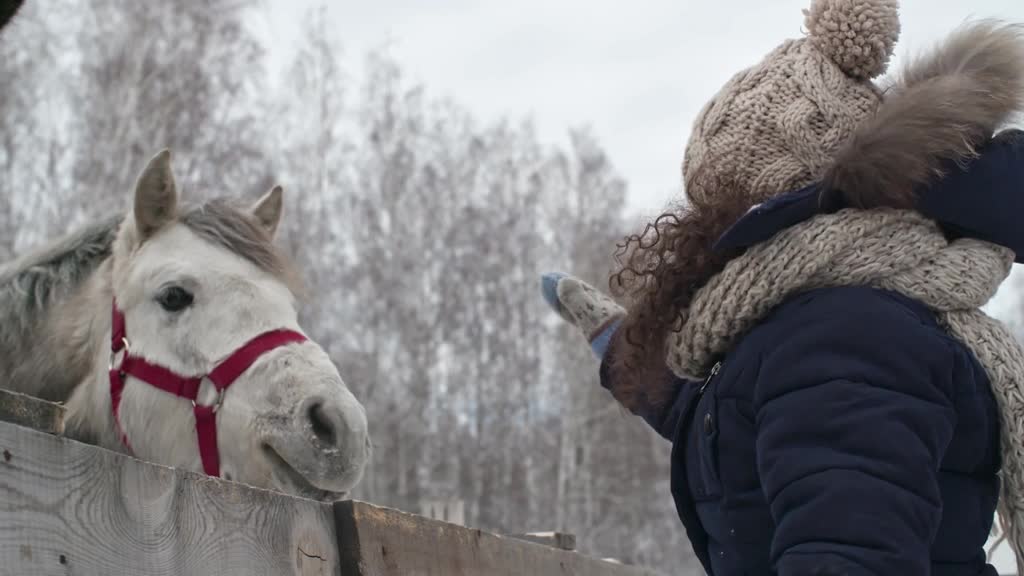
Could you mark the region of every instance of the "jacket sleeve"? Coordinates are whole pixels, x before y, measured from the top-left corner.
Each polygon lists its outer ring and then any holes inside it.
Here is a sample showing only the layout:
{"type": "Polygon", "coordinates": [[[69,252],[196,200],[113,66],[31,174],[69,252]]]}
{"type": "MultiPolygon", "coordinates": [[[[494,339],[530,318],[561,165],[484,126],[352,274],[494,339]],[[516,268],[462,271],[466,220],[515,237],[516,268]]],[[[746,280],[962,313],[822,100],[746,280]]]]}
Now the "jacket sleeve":
{"type": "MultiPolygon", "coordinates": [[[[676,425],[680,416],[680,412],[685,403],[685,399],[679,393],[687,381],[676,376],[666,367],[660,381],[644,383],[649,386],[667,387],[670,391],[665,395],[669,399],[664,406],[645,405],[639,406],[632,410],[633,414],[639,416],[654,430],[665,439],[673,442],[676,425]]],[[[616,381],[616,373],[610,368],[619,345],[619,339],[614,336],[610,338],[607,350],[603,355],[599,373],[601,386],[610,392],[623,384],[616,381]]]]}
{"type": "Polygon", "coordinates": [[[928,325],[886,294],[874,291],[868,296],[849,301],[811,301],[799,313],[798,329],[762,356],[755,395],[758,472],[776,527],[771,554],[780,576],[816,574],[930,574],[930,548],[941,521],[941,499],[937,476],[940,463],[953,434],[956,414],[951,403],[953,362],[952,343],[935,325],[928,325]]]}

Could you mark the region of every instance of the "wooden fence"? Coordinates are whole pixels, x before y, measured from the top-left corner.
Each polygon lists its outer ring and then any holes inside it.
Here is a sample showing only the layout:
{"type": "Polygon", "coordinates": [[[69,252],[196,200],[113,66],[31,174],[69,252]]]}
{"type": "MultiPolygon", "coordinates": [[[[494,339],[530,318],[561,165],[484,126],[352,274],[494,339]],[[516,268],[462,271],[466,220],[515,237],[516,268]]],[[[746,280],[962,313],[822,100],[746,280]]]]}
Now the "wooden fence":
{"type": "Polygon", "coordinates": [[[565,548],[572,539],[552,534],[553,546],[513,537],[504,537],[356,501],[331,504],[303,499],[141,461],[63,436],[63,407],[0,389],[0,575],[237,575],[446,576],[477,575],[500,576],[523,575],[652,576],[644,570],[591,558],[565,548]]]}

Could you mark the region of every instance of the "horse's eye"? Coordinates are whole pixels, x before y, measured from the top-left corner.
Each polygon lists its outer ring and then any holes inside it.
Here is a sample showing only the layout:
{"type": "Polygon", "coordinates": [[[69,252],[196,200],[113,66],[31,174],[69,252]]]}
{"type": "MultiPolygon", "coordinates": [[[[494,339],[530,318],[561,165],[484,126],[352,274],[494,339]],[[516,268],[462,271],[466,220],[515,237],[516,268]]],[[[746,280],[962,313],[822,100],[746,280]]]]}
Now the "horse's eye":
{"type": "Polygon", "coordinates": [[[169,312],[177,312],[186,308],[192,304],[193,300],[193,295],[183,288],[176,286],[172,286],[162,290],[158,295],[157,300],[163,309],[169,312]]]}

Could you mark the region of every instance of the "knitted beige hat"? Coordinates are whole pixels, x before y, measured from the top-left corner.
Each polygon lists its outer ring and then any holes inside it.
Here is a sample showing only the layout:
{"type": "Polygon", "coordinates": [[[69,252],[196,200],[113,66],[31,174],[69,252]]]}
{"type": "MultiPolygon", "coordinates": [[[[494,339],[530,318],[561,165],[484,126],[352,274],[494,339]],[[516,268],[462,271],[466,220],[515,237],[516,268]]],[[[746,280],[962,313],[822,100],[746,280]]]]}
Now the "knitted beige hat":
{"type": "Polygon", "coordinates": [[[786,41],[758,64],[735,75],[702,110],[693,127],[682,165],[687,194],[703,193],[701,187],[689,185],[694,176],[705,171],[720,174],[750,191],[752,205],[774,195],[807,185],[820,178],[841,145],[848,140],[860,122],[873,115],[881,101],[881,93],[870,80],[885,71],[900,31],[897,0],[815,0],[809,10],[804,10],[807,38],[786,41]]]}

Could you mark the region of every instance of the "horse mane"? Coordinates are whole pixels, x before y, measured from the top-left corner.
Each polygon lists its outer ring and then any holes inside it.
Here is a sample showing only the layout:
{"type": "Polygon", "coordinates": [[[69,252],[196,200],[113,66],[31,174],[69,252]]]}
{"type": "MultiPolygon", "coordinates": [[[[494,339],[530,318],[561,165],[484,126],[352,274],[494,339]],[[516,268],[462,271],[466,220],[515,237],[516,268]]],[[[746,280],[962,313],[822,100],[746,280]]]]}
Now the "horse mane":
{"type": "Polygon", "coordinates": [[[102,262],[111,255],[114,241],[123,218],[119,216],[87,226],[52,243],[35,252],[0,266],[0,315],[4,320],[4,327],[7,334],[0,337],[24,336],[57,299],[67,295],[89,277],[102,262]]]}
{"type": "Polygon", "coordinates": [[[273,243],[272,239],[248,212],[227,199],[216,199],[206,203],[187,209],[179,216],[178,221],[183,224],[199,237],[213,244],[218,245],[249,261],[261,269],[279,278],[296,294],[301,293],[301,282],[290,262],[273,243]]]}
{"type": "Polygon", "coordinates": [[[87,226],[27,255],[0,267],[0,386],[54,400],[63,400],[76,383],[77,372],[86,368],[87,347],[72,351],[70,342],[56,343],[48,327],[52,310],[77,293],[79,289],[110,256],[123,217],[119,216],[87,226]]]}

